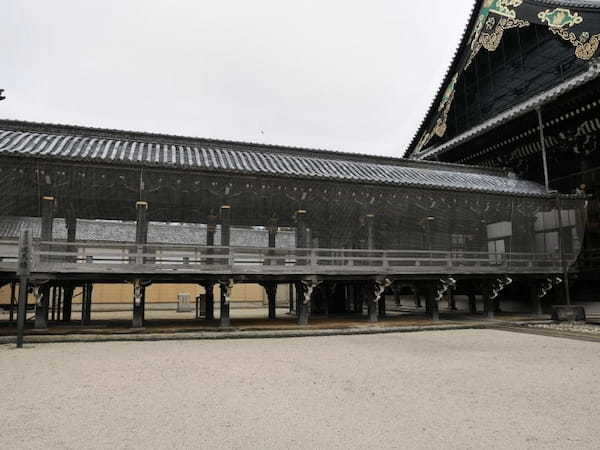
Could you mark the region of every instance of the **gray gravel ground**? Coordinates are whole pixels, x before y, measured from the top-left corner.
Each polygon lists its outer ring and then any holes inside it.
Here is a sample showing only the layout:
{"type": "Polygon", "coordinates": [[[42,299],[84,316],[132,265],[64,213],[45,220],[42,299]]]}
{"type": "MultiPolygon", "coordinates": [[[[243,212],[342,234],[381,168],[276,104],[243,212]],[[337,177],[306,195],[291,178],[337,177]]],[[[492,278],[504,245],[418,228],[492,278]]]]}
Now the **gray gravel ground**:
{"type": "Polygon", "coordinates": [[[3,381],[0,396],[2,424],[0,443],[2,449],[31,448],[309,448],[596,448],[600,447],[600,346],[596,343],[488,330],[467,330],[383,335],[257,340],[133,342],[29,345],[21,352],[8,345],[0,346],[0,373],[3,381]]]}

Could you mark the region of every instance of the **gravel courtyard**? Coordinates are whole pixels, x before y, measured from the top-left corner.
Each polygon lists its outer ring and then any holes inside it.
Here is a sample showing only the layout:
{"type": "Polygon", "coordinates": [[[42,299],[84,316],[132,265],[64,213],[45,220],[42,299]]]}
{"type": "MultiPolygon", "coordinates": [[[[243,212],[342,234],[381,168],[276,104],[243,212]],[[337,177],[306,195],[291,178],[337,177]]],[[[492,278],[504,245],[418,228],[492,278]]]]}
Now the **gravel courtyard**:
{"type": "Polygon", "coordinates": [[[323,448],[599,448],[600,442],[600,346],[596,343],[488,330],[469,330],[362,336],[253,340],[135,342],[29,345],[21,352],[8,345],[0,346],[0,371],[3,381],[0,397],[2,425],[0,448],[12,449],[25,448],[323,448]]]}

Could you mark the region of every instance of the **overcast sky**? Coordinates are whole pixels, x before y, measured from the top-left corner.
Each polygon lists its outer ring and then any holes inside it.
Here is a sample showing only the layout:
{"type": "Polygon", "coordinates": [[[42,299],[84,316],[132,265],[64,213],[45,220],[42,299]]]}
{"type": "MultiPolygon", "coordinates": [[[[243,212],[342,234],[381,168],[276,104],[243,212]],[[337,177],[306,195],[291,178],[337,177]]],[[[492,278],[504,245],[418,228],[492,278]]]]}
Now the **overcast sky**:
{"type": "Polygon", "coordinates": [[[466,24],[473,0],[358,0],[2,0],[0,35],[0,88],[4,88],[7,100],[0,102],[0,118],[7,118],[270,143],[395,156],[401,156],[424,115],[444,75],[466,24]]]}

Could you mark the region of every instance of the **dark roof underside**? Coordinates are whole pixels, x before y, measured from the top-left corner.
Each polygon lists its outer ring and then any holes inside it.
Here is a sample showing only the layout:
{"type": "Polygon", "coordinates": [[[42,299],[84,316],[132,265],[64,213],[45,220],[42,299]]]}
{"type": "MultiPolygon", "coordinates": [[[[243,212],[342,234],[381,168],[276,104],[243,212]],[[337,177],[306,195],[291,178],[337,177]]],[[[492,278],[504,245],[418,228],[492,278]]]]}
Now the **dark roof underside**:
{"type": "Polygon", "coordinates": [[[440,87],[406,152],[406,157],[416,157],[457,137],[466,134],[483,123],[542,92],[567,81],[586,70],[585,62],[590,61],[599,54],[600,30],[600,1],[534,0],[488,1],[476,0],[469,21],[457,50],[440,87]],[[527,35],[531,42],[522,41],[527,35]]]}

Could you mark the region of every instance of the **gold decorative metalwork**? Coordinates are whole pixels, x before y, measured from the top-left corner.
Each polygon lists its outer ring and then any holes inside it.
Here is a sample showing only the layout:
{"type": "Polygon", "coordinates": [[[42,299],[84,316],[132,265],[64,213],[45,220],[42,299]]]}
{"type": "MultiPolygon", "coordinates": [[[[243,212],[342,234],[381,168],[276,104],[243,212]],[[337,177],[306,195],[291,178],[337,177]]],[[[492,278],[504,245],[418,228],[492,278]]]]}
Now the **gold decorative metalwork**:
{"type": "Polygon", "coordinates": [[[497,24],[491,33],[483,32],[478,40],[484,48],[489,51],[496,51],[506,30],[514,28],[522,28],[531,25],[528,21],[519,19],[502,17],[497,24]]]}
{"type": "Polygon", "coordinates": [[[474,30],[470,39],[471,52],[463,68],[454,75],[447,87],[437,109],[438,115],[431,130],[423,134],[416,147],[416,152],[421,152],[434,136],[443,137],[447,130],[447,123],[448,115],[454,99],[456,84],[461,73],[468,68],[475,57],[482,47],[490,51],[495,51],[499,45],[506,29],[528,26],[530,22],[516,18],[516,13],[514,9],[522,5],[523,0],[485,0],[483,4],[474,30]]]}
{"type": "Polygon", "coordinates": [[[543,22],[547,22],[550,28],[558,28],[571,27],[575,25],[579,24],[583,22],[583,18],[577,12],[571,13],[570,9],[562,8],[557,8],[552,11],[548,9],[549,10],[542,11],[538,14],[538,18],[543,22]]]}
{"type": "Polygon", "coordinates": [[[422,136],[417,145],[415,149],[417,153],[421,151],[429,142],[433,136],[433,134],[429,132],[425,132],[422,136]]]}
{"type": "Polygon", "coordinates": [[[542,11],[537,15],[541,22],[547,22],[550,31],[564,40],[570,42],[575,48],[575,54],[577,58],[584,60],[588,60],[592,58],[597,50],[600,43],[600,35],[595,35],[591,37],[588,32],[583,32],[578,36],[574,33],[567,30],[575,25],[581,24],[585,19],[576,12],[572,12],[568,9],[564,8],[556,8],[553,10],[548,10],[542,11]]]}
{"type": "Polygon", "coordinates": [[[588,32],[583,32],[578,36],[574,33],[562,28],[555,28],[551,27],[550,30],[553,34],[560,36],[564,40],[570,42],[575,48],[575,54],[577,58],[584,60],[590,60],[596,52],[600,44],[600,33],[590,37],[588,32]]]}

